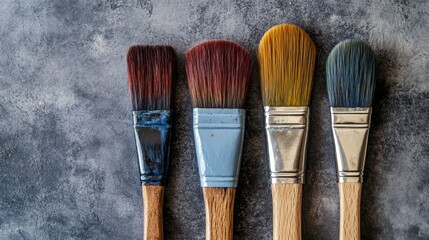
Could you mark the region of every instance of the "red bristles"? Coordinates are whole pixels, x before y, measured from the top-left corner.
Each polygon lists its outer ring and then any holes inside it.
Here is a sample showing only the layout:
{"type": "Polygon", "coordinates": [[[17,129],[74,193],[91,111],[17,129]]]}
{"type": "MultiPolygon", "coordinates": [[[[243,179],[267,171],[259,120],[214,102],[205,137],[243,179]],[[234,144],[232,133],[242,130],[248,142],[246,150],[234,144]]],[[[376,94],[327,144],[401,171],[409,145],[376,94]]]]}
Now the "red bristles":
{"type": "Polygon", "coordinates": [[[189,87],[193,105],[194,107],[203,108],[243,108],[251,75],[252,60],[248,51],[236,43],[230,41],[220,40],[213,40],[201,43],[193,47],[186,54],[186,69],[189,87]]]}
{"type": "Polygon", "coordinates": [[[133,108],[133,110],[165,110],[170,109],[172,94],[172,87],[174,78],[176,63],[176,56],[173,48],[169,46],[147,46],[137,45],[129,48],[127,56],[128,79],[133,108]]]}

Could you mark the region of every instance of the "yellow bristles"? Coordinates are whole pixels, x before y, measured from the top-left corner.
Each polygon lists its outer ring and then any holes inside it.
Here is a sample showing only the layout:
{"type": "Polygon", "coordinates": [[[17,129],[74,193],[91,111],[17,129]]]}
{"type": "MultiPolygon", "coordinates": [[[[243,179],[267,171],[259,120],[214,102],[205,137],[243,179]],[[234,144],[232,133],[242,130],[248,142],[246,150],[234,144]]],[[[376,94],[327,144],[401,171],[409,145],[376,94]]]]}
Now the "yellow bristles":
{"type": "Polygon", "coordinates": [[[316,49],[314,43],[306,32],[297,26],[289,24],[282,24],[271,28],[264,35],[259,44],[258,56],[260,69],[261,86],[263,102],[264,106],[309,106],[310,100],[316,56],[316,49]]]}

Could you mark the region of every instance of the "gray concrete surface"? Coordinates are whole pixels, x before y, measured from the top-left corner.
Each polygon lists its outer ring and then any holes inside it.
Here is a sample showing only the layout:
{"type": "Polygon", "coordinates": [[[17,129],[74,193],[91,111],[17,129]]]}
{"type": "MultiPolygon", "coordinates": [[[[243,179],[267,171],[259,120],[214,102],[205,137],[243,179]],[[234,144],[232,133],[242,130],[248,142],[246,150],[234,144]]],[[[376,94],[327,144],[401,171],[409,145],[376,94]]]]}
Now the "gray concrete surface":
{"type": "MultiPolygon", "coordinates": [[[[346,38],[357,38],[368,40],[378,56],[378,76],[372,128],[369,145],[362,202],[362,239],[429,239],[429,81],[429,49],[428,38],[429,4],[427,0],[363,1],[307,1],[303,0],[275,1],[194,1],[98,0],[94,1],[2,0],[0,8],[0,239],[140,239],[142,232],[142,205],[130,112],[131,108],[127,86],[125,52],[131,44],[171,44],[178,52],[180,75],[176,90],[176,114],[169,179],[165,202],[165,233],[167,239],[204,239],[204,211],[191,130],[191,109],[184,69],[184,50],[205,39],[229,39],[239,42],[250,50],[254,58],[259,39],[268,28],[279,23],[288,22],[300,25],[311,35],[318,48],[317,70],[313,94],[307,177],[303,199],[303,239],[337,240],[339,211],[324,67],[327,55],[337,42],[346,38]]],[[[247,106],[248,113],[243,160],[235,212],[235,239],[271,239],[271,203],[259,84],[255,65],[247,106]]]]}

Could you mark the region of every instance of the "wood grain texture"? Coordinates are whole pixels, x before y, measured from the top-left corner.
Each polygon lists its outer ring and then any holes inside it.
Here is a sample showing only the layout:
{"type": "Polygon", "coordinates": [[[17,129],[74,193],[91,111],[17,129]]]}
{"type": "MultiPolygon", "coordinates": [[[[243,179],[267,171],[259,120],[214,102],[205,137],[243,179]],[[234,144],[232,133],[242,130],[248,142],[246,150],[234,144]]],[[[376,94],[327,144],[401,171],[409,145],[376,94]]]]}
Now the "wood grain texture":
{"type": "Polygon", "coordinates": [[[233,239],[233,220],[234,204],[236,189],[234,188],[203,188],[204,200],[205,204],[206,220],[206,240],[229,240],[233,239]]]}
{"type": "Polygon", "coordinates": [[[142,186],[142,190],[144,209],[144,231],[143,240],[163,240],[163,204],[164,186],[142,186]]]}
{"type": "Polygon", "coordinates": [[[339,240],[360,240],[360,207],[361,197],[362,183],[338,183],[339,190],[340,204],[340,215],[339,240]]]}
{"type": "Polygon", "coordinates": [[[272,184],[273,217],[273,240],[301,240],[301,219],[302,197],[302,184],[286,183],[288,184],[272,184]]]}

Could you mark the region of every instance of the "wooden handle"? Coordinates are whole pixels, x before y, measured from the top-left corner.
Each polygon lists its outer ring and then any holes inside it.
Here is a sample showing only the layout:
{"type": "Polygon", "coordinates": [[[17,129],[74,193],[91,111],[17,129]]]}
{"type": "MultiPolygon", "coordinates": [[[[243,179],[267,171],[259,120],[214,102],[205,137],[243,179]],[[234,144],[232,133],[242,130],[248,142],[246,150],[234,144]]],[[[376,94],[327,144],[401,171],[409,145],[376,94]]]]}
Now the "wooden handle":
{"type": "Polygon", "coordinates": [[[339,240],[360,240],[360,201],[361,197],[362,183],[338,183],[339,190],[340,204],[340,215],[339,240]]]}
{"type": "Polygon", "coordinates": [[[204,200],[205,204],[206,220],[206,240],[233,240],[233,216],[234,204],[236,189],[234,188],[203,188],[204,200]]]}
{"type": "Polygon", "coordinates": [[[142,190],[144,209],[144,233],[143,240],[163,240],[163,204],[164,186],[142,186],[142,190]]]}
{"type": "Polygon", "coordinates": [[[301,217],[302,195],[302,184],[289,183],[272,184],[273,217],[273,240],[301,240],[301,217]]]}

